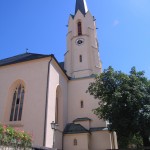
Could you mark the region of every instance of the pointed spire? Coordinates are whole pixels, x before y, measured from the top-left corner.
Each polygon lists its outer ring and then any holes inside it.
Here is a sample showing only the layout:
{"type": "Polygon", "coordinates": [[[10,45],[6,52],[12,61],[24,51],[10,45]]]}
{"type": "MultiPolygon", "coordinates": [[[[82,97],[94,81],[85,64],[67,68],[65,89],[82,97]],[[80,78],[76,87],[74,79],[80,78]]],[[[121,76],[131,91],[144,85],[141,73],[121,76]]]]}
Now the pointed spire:
{"type": "Polygon", "coordinates": [[[88,10],[86,2],[86,0],[76,0],[76,4],[75,13],[76,14],[79,9],[80,11],[84,16],[86,14],[88,10]]]}

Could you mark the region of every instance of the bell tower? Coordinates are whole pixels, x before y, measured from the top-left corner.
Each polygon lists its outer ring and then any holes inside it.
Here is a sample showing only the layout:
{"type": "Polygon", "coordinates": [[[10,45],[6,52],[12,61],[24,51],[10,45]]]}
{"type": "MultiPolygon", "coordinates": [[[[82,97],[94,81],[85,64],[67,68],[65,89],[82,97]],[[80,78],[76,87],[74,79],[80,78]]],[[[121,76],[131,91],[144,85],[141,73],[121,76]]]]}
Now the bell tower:
{"type": "Polygon", "coordinates": [[[94,17],[91,14],[87,7],[86,1],[84,0],[76,0],[76,4],[75,11],[74,15],[70,15],[68,24],[67,43],[67,51],[65,54],[65,70],[67,71],[67,75],[73,78],[78,78],[87,77],[92,75],[101,73],[102,67],[101,62],[99,56],[98,47],[98,43],[96,31],[96,26],[94,17]]]}

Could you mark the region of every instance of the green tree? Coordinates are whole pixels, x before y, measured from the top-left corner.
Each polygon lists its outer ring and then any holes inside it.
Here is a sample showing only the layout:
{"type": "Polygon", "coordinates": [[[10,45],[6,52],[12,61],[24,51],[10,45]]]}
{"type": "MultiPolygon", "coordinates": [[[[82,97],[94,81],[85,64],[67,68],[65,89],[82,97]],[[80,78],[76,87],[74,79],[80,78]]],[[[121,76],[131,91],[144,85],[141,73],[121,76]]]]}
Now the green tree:
{"type": "Polygon", "coordinates": [[[95,99],[99,99],[99,107],[95,109],[94,108],[94,113],[101,119],[108,120],[110,123],[109,128],[110,130],[114,130],[117,132],[118,136],[119,145],[123,148],[130,144],[130,142],[136,135],[140,135],[142,137],[144,146],[150,146],[150,142],[149,139],[150,133],[149,129],[150,125],[150,81],[144,76],[144,72],[142,71],[137,72],[134,66],[128,75],[120,71],[115,71],[112,67],[108,67],[103,73],[96,77],[94,82],[90,84],[88,89],[87,92],[94,96],[95,99]]]}

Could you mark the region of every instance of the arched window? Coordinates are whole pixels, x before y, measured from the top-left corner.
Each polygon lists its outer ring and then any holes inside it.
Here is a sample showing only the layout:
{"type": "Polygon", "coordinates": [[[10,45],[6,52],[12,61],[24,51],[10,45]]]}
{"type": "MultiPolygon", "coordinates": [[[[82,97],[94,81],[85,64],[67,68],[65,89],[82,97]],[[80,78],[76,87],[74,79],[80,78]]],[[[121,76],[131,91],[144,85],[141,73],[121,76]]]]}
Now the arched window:
{"type": "Polygon", "coordinates": [[[22,116],[22,112],[24,99],[25,89],[24,91],[24,86],[20,84],[18,87],[16,87],[15,91],[14,91],[12,103],[10,118],[10,121],[21,121],[22,116]]]}
{"type": "Polygon", "coordinates": [[[77,147],[77,139],[74,139],[73,143],[75,147],[76,145],[77,147]]]}
{"type": "Polygon", "coordinates": [[[79,58],[79,62],[82,62],[82,55],[80,55],[79,58]]]}
{"type": "Polygon", "coordinates": [[[62,104],[62,99],[60,98],[62,98],[61,94],[61,90],[60,86],[57,86],[56,91],[56,96],[55,109],[55,123],[60,125],[62,122],[61,120],[62,116],[62,107],[61,102],[62,104]]]}
{"type": "Polygon", "coordinates": [[[77,23],[78,31],[78,35],[82,35],[82,23],[80,21],[77,23]]]}
{"type": "Polygon", "coordinates": [[[58,97],[56,97],[56,102],[55,115],[55,123],[58,124],[58,116],[59,118],[58,114],[59,113],[58,110],[59,112],[58,104],[58,97]]]}

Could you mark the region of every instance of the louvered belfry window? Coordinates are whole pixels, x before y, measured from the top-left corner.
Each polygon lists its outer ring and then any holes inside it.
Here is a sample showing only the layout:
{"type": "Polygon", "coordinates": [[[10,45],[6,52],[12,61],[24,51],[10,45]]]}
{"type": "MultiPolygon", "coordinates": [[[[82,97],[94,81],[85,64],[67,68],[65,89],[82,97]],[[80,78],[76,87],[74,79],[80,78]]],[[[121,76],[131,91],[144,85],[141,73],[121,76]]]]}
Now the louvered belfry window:
{"type": "Polygon", "coordinates": [[[82,35],[82,25],[80,21],[79,21],[77,25],[78,27],[78,35],[82,35]]]}
{"type": "Polygon", "coordinates": [[[22,115],[23,106],[24,100],[24,95],[25,93],[24,86],[20,84],[17,88],[16,86],[16,88],[13,95],[12,105],[11,110],[10,117],[10,121],[21,121],[22,115]]]}

